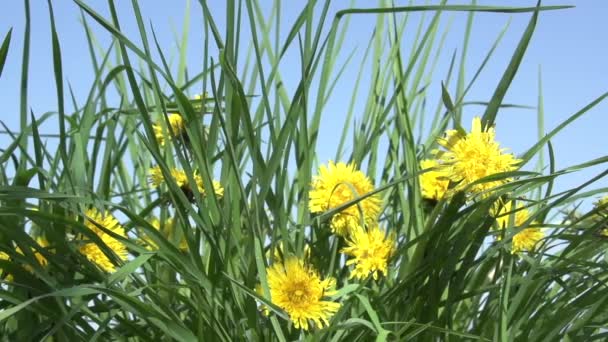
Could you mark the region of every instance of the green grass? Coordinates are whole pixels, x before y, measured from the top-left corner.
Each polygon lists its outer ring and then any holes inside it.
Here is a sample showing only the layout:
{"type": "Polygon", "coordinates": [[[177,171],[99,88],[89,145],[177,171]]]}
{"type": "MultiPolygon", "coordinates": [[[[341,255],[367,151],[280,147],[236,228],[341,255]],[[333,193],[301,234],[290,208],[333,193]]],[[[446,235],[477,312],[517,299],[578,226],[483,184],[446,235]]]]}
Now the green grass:
{"type": "Polygon", "coordinates": [[[19,132],[6,133],[12,144],[0,149],[0,249],[10,260],[0,260],[3,280],[0,289],[0,341],[209,340],[412,340],[589,341],[606,339],[608,319],[606,239],[598,234],[606,222],[601,206],[585,213],[572,208],[607,190],[592,188],[607,170],[571,189],[555,193],[554,185],[562,175],[606,163],[607,156],[557,170],[550,139],[608,97],[604,93],[551,131],[545,132],[540,70],[537,112],[538,141],[519,156],[528,164],[509,175],[515,180],[497,189],[489,198],[472,201],[460,193],[431,207],[420,195],[419,160],[429,157],[438,136],[451,127],[469,129],[470,122],[462,122],[469,90],[492,57],[507,28],[500,33],[477,70],[464,70],[473,18],[480,11],[531,17],[502,75],[495,75],[496,89],[484,103],[483,122],[493,125],[509,88],[543,11],[566,10],[566,6],[515,7],[441,4],[435,5],[391,7],[383,0],[377,8],[345,8],[332,15],[328,2],[308,2],[293,23],[280,19],[287,2],[275,1],[267,14],[257,0],[227,1],[226,27],[220,27],[206,1],[189,4],[191,10],[203,12],[205,36],[202,66],[187,66],[189,14],[185,15],[182,31],[175,34],[178,49],[171,51],[160,44],[135,0],[131,4],[140,37],[123,35],[114,0],[108,1],[109,15],[105,17],[82,0],[73,0],[80,7],[94,79],[85,98],[75,98],[70,88],[64,88],[63,62],[74,57],[63,54],[50,0],[49,11],[57,105],[46,115],[28,114],[29,4],[26,0],[26,31],[23,42],[12,41],[11,30],[0,33],[0,78],[8,52],[23,47],[19,132]],[[334,159],[363,165],[362,171],[374,180],[384,205],[380,223],[398,236],[397,251],[391,261],[388,275],[377,281],[351,281],[339,251],[344,242],[329,233],[327,219],[350,204],[313,216],[308,209],[310,185],[320,163],[317,153],[328,100],[338,97],[347,111],[334,159]],[[312,247],[311,261],[322,275],[336,277],[340,309],[326,329],[295,330],[286,314],[253,291],[260,282],[268,295],[266,253],[282,242],[286,253],[302,255],[306,244],[312,247]],[[532,214],[528,224],[551,228],[534,253],[510,254],[510,240],[521,228],[505,230],[503,240],[494,243],[494,220],[488,213],[494,199],[505,194],[523,201],[532,214]],[[112,211],[128,232],[128,238],[118,237],[129,249],[129,259],[123,263],[86,227],[83,213],[91,206],[112,211]],[[201,194],[194,185],[190,199],[170,177],[160,191],[150,188],[147,169],[158,164],[167,176],[173,166],[184,170],[191,185],[197,172],[208,190],[216,178],[225,189],[223,198],[201,194]],[[460,55],[454,54],[442,84],[429,84],[440,55],[453,54],[442,46],[450,26],[440,26],[447,12],[468,17],[460,55]],[[179,111],[186,121],[188,143],[157,144],[152,126],[157,121],[168,127],[165,114],[179,111]],[[361,15],[377,17],[374,34],[361,45],[361,59],[342,51],[349,28],[361,15]],[[73,236],[87,236],[119,266],[117,272],[105,273],[81,255],[73,236]],[[347,65],[359,72],[350,97],[335,88],[347,65]],[[173,235],[162,234],[150,224],[152,216],[178,222],[173,235]],[[92,26],[99,27],[114,38],[107,51],[99,45],[92,26]],[[443,90],[441,101],[432,109],[426,104],[428,86],[443,90]],[[296,54],[299,68],[281,75],[285,54],[296,54]],[[427,16],[409,33],[407,50],[402,39],[413,15],[427,16]],[[40,127],[51,117],[59,121],[51,136],[41,136],[40,127]],[[159,250],[147,250],[137,239],[147,234],[159,250]],[[191,97],[201,87],[209,96],[202,102],[191,97]],[[258,304],[270,305],[270,317],[261,315],[258,304]],[[284,86],[285,78],[297,80],[293,91],[284,86]],[[42,248],[35,240],[43,235],[50,243],[42,248]],[[363,116],[355,116],[356,103],[363,103],[363,116]],[[46,267],[37,263],[37,252],[48,260],[46,267]],[[177,248],[183,236],[188,250],[177,248]]]}

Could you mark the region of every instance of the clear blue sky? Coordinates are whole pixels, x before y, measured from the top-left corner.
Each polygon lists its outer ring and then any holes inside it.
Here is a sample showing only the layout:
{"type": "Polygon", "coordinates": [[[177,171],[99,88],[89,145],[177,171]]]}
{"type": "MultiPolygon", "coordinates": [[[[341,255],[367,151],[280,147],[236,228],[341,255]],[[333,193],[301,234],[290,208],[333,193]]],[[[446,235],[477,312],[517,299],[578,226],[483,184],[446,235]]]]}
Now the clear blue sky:
{"type": "MultiPolygon", "coordinates": [[[[543,5],[572,4],[577,8],[541,13],[537,28],[519,72],[504,102],[536,106],[538,93],[538,68],[542,65],[543,87],[545,106],[545,130],[549,131],[572,114],[608,90],[608,45],[606,41],[608,0],[563,1],[544,1],[543,5]]],[[[529,14],[510,15],[482,13],[475,16],[469,50],[467,82],[505,24],[511,19],[510,28],[491,62],[467,97],[468,101],[488,101],[529,19],[529,14]]],[[[32,0],[31,53],[29,87],[29,106],[36,116],[56,109],[48,10],[46,1],[32,0]]],[[[71,0],[53,1],[63,57],[65,81],[70,84],[78,101],[84,101],[94,79],[78,8],[71,0]]],[[[607,155],[605,130],[608,123],[608,103],[602,103],[553,139],[558,169],[607,155]]],[[[24,26],[24,10],[21,1],[4,1],[0,6],[0,37],[13,27],[13,37],[7,62],[0,80],[1,120],[13,130],[19,130],[19,92],[24,26]]],[[[334,132],[341,128],[359,63],[375,22],[374,16],[353,16],[346,39],[342,59],[355,48],[357,52],[326,109],[328,113],[321,129],[321,146],[336,146],[337,136],[334,132]]],[[[153,23],[161,45],[176,52],[175,39],[181,31],[186,1],[140,1],[145,23],[153,23]]],[[[497,124],[498,140],[516,154],[522,153],[536,141],[535,110],[508,109],[500,112],[497,124]]],[[[452,28],[446,42],[445,50],[431,84],[431,97],[438,95],[450,56],[455,49],[460,50],[466,13],[445,13],[443,24],[453,17],[452,28]]],[[[199,1],[191,1],[191,30],[188,55],[188,64],[191,74],[202,69],[202,22],[199,1]]],[[[138,43],[139,38],[129,1],[117,1],[123,31],[138,43]]],[[[560,178],[556,189],[567,189],[579,184],[607,167],[603,166],[560,178]]],[[[282,26],[286,31],[305,3],[289,1],[283,4],[282,26]]],[[[286,70],[298,64],[298,54],[295,50],[285,59],[282,75],[288,88],[293,91],[298,75],[291,78],[286,70]]],[[[221,32],[225,18],[224,1],[209,1],[221,32]]],[[[535,6],[536,1],[496,1],[478,1],[483,5],[535,6]]],[[[109,47],[109,35],[89,19],[103,48],[109,47]]],[[[106,1],[86,1],[95,9],[109,18],[109,12],[106,1]]],[[[483,113],[483,107],[468,107],[464,125],[468,129],[472,116],[483,113]]],[[[332,158],[336,152],[319,150],[320,162],[332,158]]],[[[334,1],[331,7],[333,12],[346,6],[347,1],[334,1]]],[[[42,133],[56,133],[57,129],[50,124],[41,128],[42,133]]],[[[374,1],[357,1],[357,7],[371,6],[374,1]]],[[[8,144],[7,136],[0,136],[0,147],[8,144]]],[[[593,187],[608,186],[608,181],[602,180],[593,187]]],[[[405,5],[408,1],[395,1],[399,5],[405,5]]],[[[406,35],[415,34],[411,26],[406,35]]],[[[463,1],[453,1],[449,3],[468,3],[463,1]]],[[[173,65],[177,64],[173,51],[173,65]]],[[[266,6],[271,1],[262,1],[266,6]]]]}

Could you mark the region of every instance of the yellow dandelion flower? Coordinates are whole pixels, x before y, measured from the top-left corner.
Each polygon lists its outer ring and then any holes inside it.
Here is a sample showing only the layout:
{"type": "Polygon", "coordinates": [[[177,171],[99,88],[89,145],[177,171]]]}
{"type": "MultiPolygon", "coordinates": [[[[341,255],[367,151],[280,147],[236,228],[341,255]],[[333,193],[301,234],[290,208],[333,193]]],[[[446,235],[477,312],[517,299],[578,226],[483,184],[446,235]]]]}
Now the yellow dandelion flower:
{"type": "MultiPolygon", "coordinates": [[[[85,214],[87,218],[85,225],[101,239],[105,245],[113,251],[117,255],[120,260],[125,261],[127,258],[127,249],[125,245],[98,227],[98,225],[122,237],[126,237],[124,229],[114,217],[109,213],[99,212],[96,208],[88,209],[85,214]]],[[[106,272],[112,272],[116,270],[116,267],[97,244],[93,242],[86,242],[79,249],[81,253],[90,261],[94,263],[106,272]]]]}
{"type": "MultiPolygon", "coordinates": [[[[32,248],[32,251],[39,265],[45,267],[48,263],[47,259],[39,252],[36,249],[32,248]]],[[[48,242],[45,238],[41,237],[36,237],[36,241],[41,248],[45,248],[49,246],[48,242]]],[[[4,260],[9,261],[10,259],[9,255],[4,252],[0,252],[0,260],[4,260]]],[[[28,264],[23,265],[24,269],[29,272],[33,272],[33,266],[28,264]]],[[[15,248],[16,252],[22,255],[24,255],[23,251],[18,247],[15,248]]],[[[13,275],[8,274],[6,278],[9,282],[13,280],[13,275]]]]}
{"type": "MultiPolygon", "coordinates": [[[[182,170],[181,170],[175,168],[171,169],[171,176],[179,187],[183,190],[187,197],[192,200],[194,197],[188,181],[188,175],[182,170]]],[[[161,170],[160,166],[154,166],[149,171],[149,179],[152,186],[156,188],[165,183],[165,179],[161,170]]],[[[205,195],[206,193],[203,183],[202,177],[195,171],[193,174],[193,178],[201,195],[205,195]]],[[[213,180],[212,183],[214,192],[218,198],[222,198],[224,194],[224,189],[218,181],[213,180]]]]}
{"type": "MultiPolygon", "coordinates": [[[[419,176],[422,194],[423,198],[439,201],[444,197],[448,189],[449,181],[445,169],[439,168],[440,169],[425,172],[419,176]]],[[[420,161],[420,166],[421,170],[441,166],[434,158],[420,161]]]]}
{"type": "Polygon", "coordinates": [[[340,252],[353,257],[346,262],[346,265],[356,265],[350,274],[350,278],[366,279],[371,274],[374,280],[378,280],[378,271],[386,276],[387,272],[388,261],[395,251],[395,234],[387,234],[376,225],[366,231],[363,227],[355,229],[347,240],[347,247],[343,248],[340,252]]]}
{"type": "Polygon", "coordinates": [[[538,242],[544,237],[544,233],[538,228],[526,228],[520,232],[515,235],[512,240],[512,249],[511,253],[514,254],[520,253],[524,251],[532,251],[535,247],[538,242]]]}
{"type": "Polygon", "coordinates": [[[193,97],[194,100],[198,100],[203,101],[210,97],[208,92],[203,92],[205,93],[197,94],[193,97]]]}
{"type": "MultiPolygon", "coordinates": [[[[10,281],[9,282],[13,281],[13,276],[1,268],[0,269],[0,275],[6,279],[6,281],[10,281]]],[[[10,258],[8,254],[4,252],[0,252],[0,260],[6,261],[10,261],[10,258]]]]}
{"type": "Polygon", "coordinates": [[[605,196],[595,202],[594,203],[595,208],[598,209],[598,214],[603,215],[608,215],[608,196],[605,196]]]}
{"type": "MultiPolygon", "coordinates": [[[[167,218],[163,225],[164,229],[161,233],[168,239],[171,239],[175,232],[175,220],[171,218],[167,218]]],[[[149,250],[158,250],[158,246],[148,237],[144,237],[142,242],[144,242],[149,250]]],[[[180,242],[178,248],[183,251],[187,251],[188,247],[187,242],[184,236],[181,236],[180,242]]],[[[160,231],[161,229],[161,223],[159,219],[153,218],[150,222],[153,227],[160,231]]]]}
{"type": "MultiPolygon", "coordinates": [[[[510,226],[511,215],[514,215],[513,220],[513,227],[520,227],[525,224],[529,217],[529,211],[520,204],[517,205],[517,210],[512,212],[513,205],[511,200],[501,205],[498,201],[491,211],[501,229],[505,229],[510,226]]],[[[520,253],[524,251],[532,251],[537,243],[544,237],[544,234],[540,228],[526,228],[514,235],[512,239],[512,244],[511,253],[514,254],[520,253]]],[[[500,241],[500,236],[497,237],[500,241]]]]}
{"type": "MultiPolygon", "coordinates": [[[[370,192],[374,190],[374,186],[368,177],[363,172],[356,170],[355,163],[347,164],[341,162],[337,163],[330,161],[327,166],[323,165],[319,168],[319,174],[314,177],[309,195],[310,199],[309,204],[309,208],[312,213],[320,213],[335,208],[370,192]]],[[[363,215],[363,222],[367,225],[376,221],[381,209],[381,199],[379,195],[375,194],[360,201],[356,204],[348,207],[341,211],[333,215],[330,221],[330,226],[333,232],[340,236],[347,236],[350,230],[361,225],[361,211],[363,215]]]]}
{"type": "MultiPolygon", "coordinates": [[[[48,263],[47,259],[39,252],[34,250],[34,254],[38,262],[41,266],[46,266],[48,263]]],[[[41,248],[47,248],[49,245],[48,241],[47,241],[44,237],[40,236],[36,238],[36,241],[41,248]]]]}
{"type": "MultiPolygon", "coordinates": [[[[601,221],[605,221],[608,216],[608,196],[605,196],[595,202],[594,203],[594,208],[597,212],[591,216],[596,224],[601,221]]],[[[608,228],[604,228],[608,225],[603,223],[603,228],[599,229],[599,235],[604,237],[608,237],[608,228]]]]}
{"type": "MultiPolygon", "coordinates": [[[[511,154],[504,153],[506,149],[500,147],[495,140],[495,131],[493,127],[482,128],[481,119],[476,116],[473,120],[471,133],[466,134],[453,130],[446,131],[446,137],[438,139],[438,144],[446,149],[446,151],[438,151],[437,155],[441,162],[446,168],[447,177],[457,184],[453,191],[460,191],[469,185],[485,177],[500,173],[517,170],[521,160],[517,159],[511,154]]],[[[470,188],[470,192],[477,193],[508,183],[508,178],[474,185],[470,188]]]]}
{"type": "Polygon", "coordinates": [[[185,138],[186,131],[184,121],[181,115],[174,113],[167,114],[168,118],[169,127],[167,127],[166,131],[163,130],[163,126],[159,123],[153,124],[153,128],[155,137],[157,141],[160,146],[164,146],[167,140],[171,140],[166,137],[178,137],[182,136],[185,138]]]}
{"type": "Polygon", "coordinates": [[[308,330],[309,326],[322,328],[329,325],[329,320],[340,307],[340,303],[324,300],[325,297],[334,293],[335,279],[331,278],[321,279],[316,270],[305,264],[302,259],[291,257],[280,263],[276,263],[266,269],[271,299],[271,302],[286,312],[296,328],[308,330]]]}

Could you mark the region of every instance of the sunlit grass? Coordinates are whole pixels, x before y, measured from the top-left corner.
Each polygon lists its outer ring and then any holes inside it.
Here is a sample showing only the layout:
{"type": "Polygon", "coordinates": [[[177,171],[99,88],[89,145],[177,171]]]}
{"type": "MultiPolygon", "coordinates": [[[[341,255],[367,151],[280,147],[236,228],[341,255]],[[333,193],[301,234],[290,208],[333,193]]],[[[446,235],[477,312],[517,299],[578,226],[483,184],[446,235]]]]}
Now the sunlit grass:
{"type": "MultiPolygon", "coordinates": [[[[553,189],[560,176],[608,162],[608,156],[558,170],[550,139],[607,97],[604,93],[551,131],[539,133],[539,140],[526,151],[503,150],[494,145],[494,123],[542,12],[567,8],[562,6],[520,8],[470,5],[440,5],[343,9],[334,15],[328,11],[329,2],[305,5],[294,23],[280,23],[281,7],[291,4],[275,2],[266,14],[258,1],[226,2],[226,27],[220,27],[206,1],[190,5],[204,15],[205,41],[202,65],[187,67],[188,14],[177,52],[160,45],[135,1],[132,8],[140,36],[135,39],[123,35],[114,2],[110,0],[108,17],[82,0],[74,0],[81,9],[94,78],[88,97],[74,101],[64,87],[63,63],[75,57],[63,55],[50,6],[57,107],[44,117],[28,111],[26,82],[21,98],[20,131],[8,134],[11,144],[0,149],[0,336],[6,341],[183,340],[452,340],[585,341],[606,339],[608,319],[607,202],[599,200],[588,213],[573,208],[581,202],[593,203],[604,190],[592,187],[607,171],[580,182],[580,186],[556,193],[553,189]],[[530,20],[503,74],[495,75],[496,90],[484,103],[484,114],[472,124],[462,121],[467,93],[477,77],[465,83],[465,53],[453,61],[440,83],[426,84],[423,76],[437,71],[432,52],[453,54],[442,49],[441,14],[449,11],[468,17],[463,44],[469,40],[472,17],[479,11],[528,16],[530,20]],[[378,21],[361,60],[341,59],[344,38],[359,16],[374,16],[378,21]],[[328,128],[340,138],[338,146],[326,146],[319,138],[328,100],[338,97],[346,110],[343,127],[328,128]],[[335,86],[349,62],[360,67],[352,92],[338,91],[335,86]],[[401,38],[407,19],[419,12],[429,16],[406,43],[401,38]],[[94,25],[114,39],[106,52],[96,44],[94,25]],[[298,56],[299,69],[286,71],[280,67],[287,52],[298,56]],[[435,108],[427,108],[428,86],[441,90],[441,100],[435,108]],[[41,135],[39,128],[51,116],[60,122],[48,136],[41,135]],[[319,159],[321,149],[336,156],[333,161],[319,159]],[[363,103],[363,116],[355,116],[355,102],[363,103]],[[285,79],[296,79],[295,89],[285,87],[285,79]],[[177,55],[176,68],[167,56],[177,55]]],[[[0,77],[10,48],[26,47],[21,66],[27,80],[29,35],[21,42],[13,41],[9,30],[0,46],[0,77]]],[[[538,118],[526,124],[543,123],[542,97],[539,93],[538,118]]],[[[483,72],[485,61],[472,74],[483,72]]]]}

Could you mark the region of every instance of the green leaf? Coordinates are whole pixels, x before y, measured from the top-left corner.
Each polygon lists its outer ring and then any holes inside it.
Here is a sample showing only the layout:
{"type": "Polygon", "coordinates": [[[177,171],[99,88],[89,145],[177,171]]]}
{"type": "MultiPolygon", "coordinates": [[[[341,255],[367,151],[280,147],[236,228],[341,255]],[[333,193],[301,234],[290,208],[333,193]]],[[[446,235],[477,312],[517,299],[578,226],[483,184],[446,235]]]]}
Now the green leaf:
{"type": "Polygon", "coordinates": [[[6,35],[1,45],[0,46],[0,77],[1,77],[4,65],[5,65],[6,60],[10,44],[11,37],[12,33],[12,29],[11,27],[6,35]]]}

